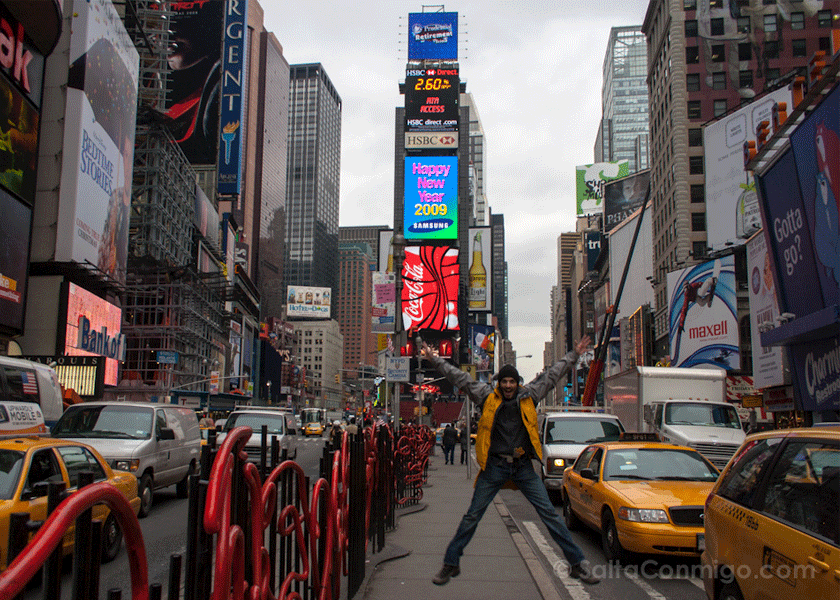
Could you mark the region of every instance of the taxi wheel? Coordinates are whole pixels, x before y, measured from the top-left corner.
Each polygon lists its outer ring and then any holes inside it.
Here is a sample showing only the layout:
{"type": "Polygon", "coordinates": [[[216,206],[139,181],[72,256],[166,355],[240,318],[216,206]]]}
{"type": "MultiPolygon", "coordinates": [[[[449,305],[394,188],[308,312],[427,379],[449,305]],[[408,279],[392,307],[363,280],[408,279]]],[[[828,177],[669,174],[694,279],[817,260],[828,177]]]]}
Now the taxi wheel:
{"type": "Polygon", "coordinates": [[[152,504],[153,499],[152,478],[147,472],[141,478],[138,485],[138,495],[141,501],[138,517],[145,518],[149,514],[152,504]]]}
{"type": "Polygon", "coordinates": [[[603,513],[602,524],[602,544],[604,553],[608,561],[615,561],[619,563],[626,561],[627,557],[627,553],[620,544],[614,518],[610,510],[608,509],[603,513]]]}
{"type": "Polygon", "coordinates": [[[122,532],[113,513],[110,513],[106,519],[102,531],[102,552],[101,563],[107,563],[112,561],[118,556],[122,541],[122,532]]]}
{"type": "Polygon", "coordinates": [[[744,600],[740,590],[735,582],[730,582],[722,588],[718,597],[718,600],[744,600]]]}
{"type": "Polygon", "coordinates": [[[576,515],[573,512],[570,505],[570,501],[566,493],[562,493],[563,499],[564,518],[566,526],[569,530],[574,530],[578,529],[580,525],[580,521],[576,515]]]}

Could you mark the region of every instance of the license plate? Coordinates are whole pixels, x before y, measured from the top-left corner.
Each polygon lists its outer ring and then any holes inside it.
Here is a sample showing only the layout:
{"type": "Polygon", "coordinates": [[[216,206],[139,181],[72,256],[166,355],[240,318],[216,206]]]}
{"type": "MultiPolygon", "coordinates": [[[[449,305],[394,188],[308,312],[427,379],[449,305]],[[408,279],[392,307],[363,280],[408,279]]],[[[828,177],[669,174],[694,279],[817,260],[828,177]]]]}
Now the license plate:
{"type": "Polygon", "coordinates": [[[697,536],[696,543],[696,547],[698,552],[703,552],[705,549],[705,534],[703,533],[698,533],[697,536]]]}

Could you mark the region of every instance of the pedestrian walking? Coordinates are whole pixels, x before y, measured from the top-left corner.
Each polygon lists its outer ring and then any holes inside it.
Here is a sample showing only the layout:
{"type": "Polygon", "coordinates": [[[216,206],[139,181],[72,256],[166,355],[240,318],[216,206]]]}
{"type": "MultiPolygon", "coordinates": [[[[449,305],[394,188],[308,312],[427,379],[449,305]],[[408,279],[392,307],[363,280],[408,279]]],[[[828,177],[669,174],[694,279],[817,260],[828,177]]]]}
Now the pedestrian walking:
{"type": "Polygon", "coordinates": [[[457,429],[451,423],[447,423],[442,435],[442,443],[445,460],[445,464],[454,464],[454,450],[459,434],[457,429]]]}
{"type": "Polygon", "coordinates": [[[470,441],[470,436],[465,422],[462,421],[460,424],[460,428],[459,437],[461,452],[460,460],[460,464],[466,464],[468,456],[470,441]]]}
{"type": "Polygon", "coordinates": [[[465,392],[483,410],[477,426],[476,457],[480,470],[476,479],[472,501],[445,553],[443,566],[433,579],[434,584],[443,585],[460,573],[459,562],[465,548],[471,539],[487,507],[501,488],[510,483],[514,484],[532,504],[570,565],[569,575],[587,584],[598,583],[581,549],[572,538],[564,523],[556,513],[544,485],[534,470],[531,460],[532,455],[542,459],[537,427],[536,406],[545,396],[575,364],[578,356],[586,350],[590,342],[589,336],[584,336],[567,355],[526,385],[521,385],[521,378],[513,365],[504,365],[494,378],[497,382],[496,386],[473,380],[468,374],[435,355],[426,343],[421,344],[423,355],[453,386],[465,392]]]}

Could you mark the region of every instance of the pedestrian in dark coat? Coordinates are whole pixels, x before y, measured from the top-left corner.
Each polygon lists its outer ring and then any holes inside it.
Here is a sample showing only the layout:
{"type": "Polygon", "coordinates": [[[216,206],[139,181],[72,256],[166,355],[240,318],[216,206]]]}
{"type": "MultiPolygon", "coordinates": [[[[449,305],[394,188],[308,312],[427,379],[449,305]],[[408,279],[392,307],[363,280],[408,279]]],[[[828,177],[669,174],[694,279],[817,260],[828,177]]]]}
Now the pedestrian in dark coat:
{"type": "Polygon", "coordinates": [[[450,423],[448,423],[444,430],[442,437],[442,444],[444,452],[445,464],[454,464],[454,450],[459,434],[457,429],[450,423]]]}

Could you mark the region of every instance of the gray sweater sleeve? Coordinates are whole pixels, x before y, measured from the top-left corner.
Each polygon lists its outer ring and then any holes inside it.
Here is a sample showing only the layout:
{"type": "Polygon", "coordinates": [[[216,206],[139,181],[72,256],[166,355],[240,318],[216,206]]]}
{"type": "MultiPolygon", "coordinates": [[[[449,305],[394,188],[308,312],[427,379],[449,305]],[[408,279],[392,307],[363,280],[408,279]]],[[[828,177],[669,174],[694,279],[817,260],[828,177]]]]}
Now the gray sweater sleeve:
{"type": "Polygon", "coordinates": [[[535,378],[535,379],[523,387],[524,389],[519,393],[520,397],[526,394],[532,398],[535,404],[539,402],[547,395],[549,391],[555,387],[560,380],[576,363],[578,355],[573,349],[567,355],[535,378]]]}
{"type": "Polygon", "coordinates": [[[442,375],[456,388],[461,390],[468,395],[476,405],[481,406],[489,395],[493,390],[492,386],[486,383],[476,381],[466,372],[459,369],[438,356],[432,356],[424,359],[430,362],[435,368],[442,375]]]}

